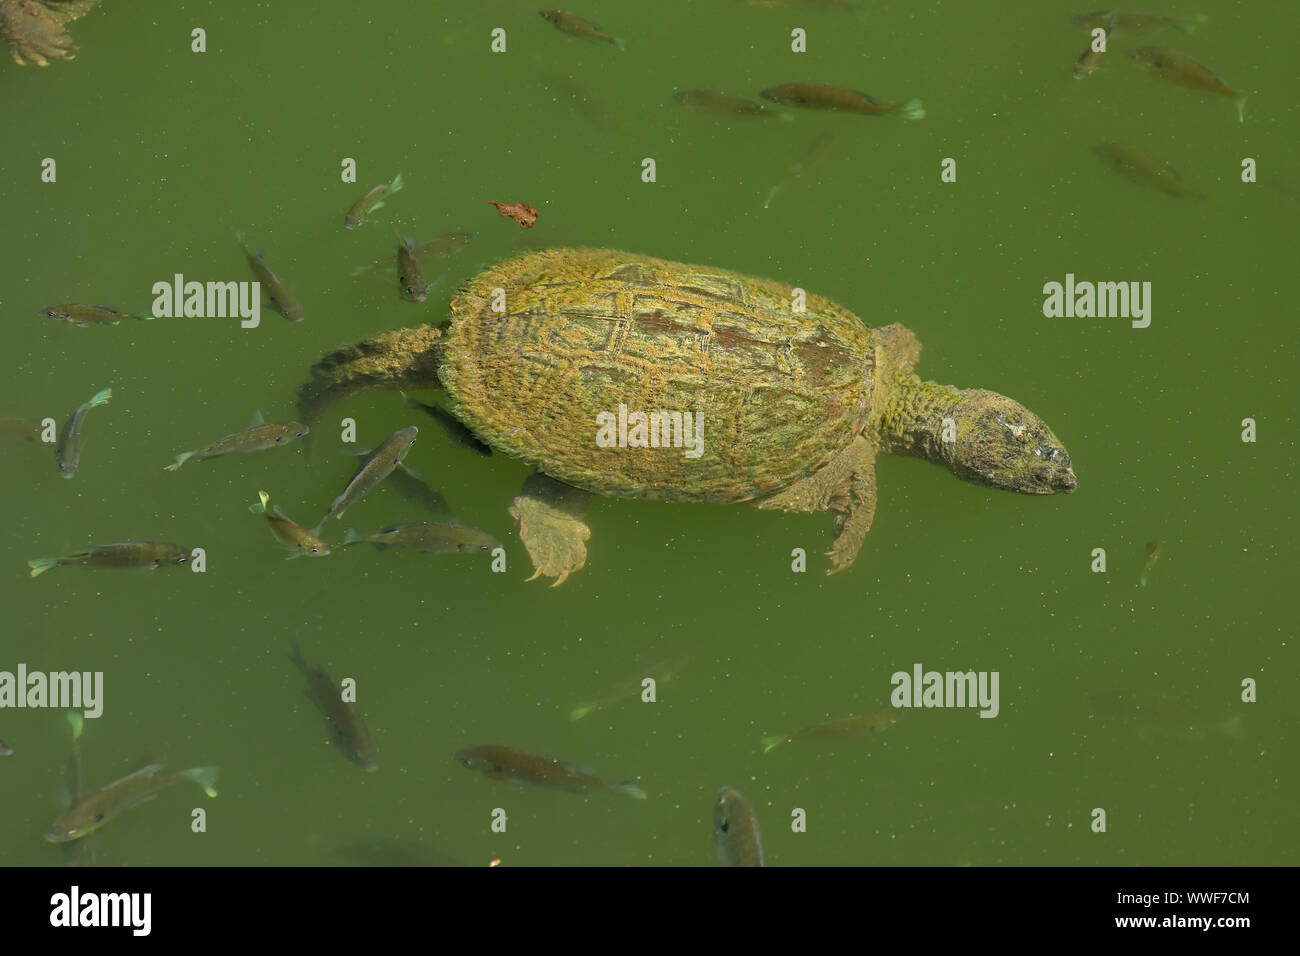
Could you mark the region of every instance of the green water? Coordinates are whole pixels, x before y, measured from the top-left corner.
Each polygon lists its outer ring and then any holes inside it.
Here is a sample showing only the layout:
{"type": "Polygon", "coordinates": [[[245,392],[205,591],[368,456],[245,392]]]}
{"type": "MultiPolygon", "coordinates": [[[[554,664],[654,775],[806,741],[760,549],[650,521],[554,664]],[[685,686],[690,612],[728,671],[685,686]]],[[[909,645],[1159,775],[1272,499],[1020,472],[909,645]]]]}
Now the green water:
{"type": "MultiPolygon", "coordinates": [[[[1296,864],[1295,495],[1294,223],[1300,187],[1293,39],[1300,17],[1292,3],[1197,0],[1170,11],[1209,15],[1199,30],[1115,43],[1177,45],[1251,94],[1240,125],[1229,101],[1147,77],[1116,52],[1086,81],[1070,78],[1085,37],[1065,23],[1087,3],[872,3],[865,24],[844,11],[709,3],[589,3],[575,9],[626,41],[625,52],[560,35],[527,3],[317,2],[306,19],[290,4],[105,4],[71,27],[81,54],[45,69],[0,65],[4,368],[0,414],[59,421],[105,384],[113,402],[90,413],[80,473],[63,481],[45,446],[4,444],[1,669],[103,671],[105,710],[82,737],[86,784],[99,787],[159,752],[175,766],[220,765],[220,797],[175,788],[96,833],[89,858],[116,864],[334,864],[355,840],[403,840],[464,863],[714,865],[710,807],[721,785],[738,788],[757,810],[769,864],[1296,864]],[[1076,494],[1038,499],[967,485],[926,462],[889,458],[879,464],[880,509],[859,560],[844,575],[823,576],[831,519],[722,506],[597,500],[587,566],[554,591],[536,580],[506,509],[528,472],[520,462],[470,455],[385,391],[331,409],[309,463],[300,447],[163,469],[174,455],[243,427],[259,407],[270,421],[292,417],[295,389],[322,353],[384,330],[441,320],[456,284],[523,248],[577,244],[617,248],[782,280],[832,297],[875,326],[903,320],[923,341],[926,378],[1011,394],[1045,419],[1068,447],[1080,482],[1076,494]],[[314,523],[352,472],[335,432],[346,414],[366,447],[408,423],[422,427],[410,460],[467,520],[504,541],[509,571],[494,575],[485,560],[356,549],[288,562],[247,506],[265,488],[292,518],[314,523]],[[75,329],[40,316],[54,302],[97,302],[148,310],[158,280],[247,280],[233,233],[242,230],[304,303],[307,321],[294,326],[265,308],[257,330],[211,317],[75,329]],[[874,739],[789,743],[763,755],[759,738],[886,706],[892,673],[925,669],[1000,673],[1000,714],[916,709],[874,739]],[[801,111],[789,122],[691,114],[669,99],[675,89],[757,90],[797,79],[843,84],[893,102],[923,98],[923,122],[801,111]],[[453,750],[496,743],[564,758],[613,780],[640,779],[649,800],[506,787],[455,764],[453,750]],[[334,751],[286,653],[292,640],[337,676],[353,677],[380,750],[380,771],[366,775],[334,751]],[[124,539],[174,541],[206,549],[208,571],[27,573],[26,560],[124,539]],[[392,249],[392,221],[419,238],[470,229],[474,243],[428,271],[440,281],[423,306],[403,302],[382,277],[349,274],[392,249]],[[1082,280],[1152,282],[1152,323],[1042,316],[1042,286],[1071,272],[1082,280]],[[1176,199],[1118,177],[1088,147],[1116,139],[1167,157],[1204,198],[1176,199]],[[568,710],[684,650],[691,661],[651,705],[630,700],[573,723],[568,710]],[[364,190],[402,171],[408,186],[359,231],[344,231],[341,216],[364,190]],[[823,130],[835,137],[818,164],[761,204],[823,130]],[[528,201],[541,217],[526,234],[485,201],[528,201]],[[1163,543],[1147,589],[1137,587],[1149,539],[1163,543]],[[808,30],[810,53],[789,52],[793,26],[808,30]],[[1260,183],[1240,183],[1242,158],[1258,161],[1260,183]],[[189,52],[193,27],[207,30],[208,53],[189,52]],[[207,833],[191,833],[189,811],[207,809],[207,833]],[[358,183],[339,181],[344,157],[358,161],[358,183]],[[488,51],[494,27],[507,30],[507,53],[488,51]],[[793,548],[808,551],[808,573],[791,573],[793,548]],[[57,160],[57,183],[39,181],[43,158],[57,160]],[[489,832],[494,807],[509,814],[506,833],[489,832]],[[1242,419],[1258,422],[1258,441],[1241,441],[1242,419]],[[1258,703],[1240,701],[1246,678],[1258,682],[1258,703]],[[956,159],[957,182],[940,182],[945,157],[956,159]],[[1106,833],[1091,832],[1093,808],[1106,810],[1106,833]],[[641,181],[643,158],[655,159],[657,182],[641,181]]],[[[69,731],[55,710],[0,711],[0,735],[16,752],[0,761],[0,860],[57,865],[61,850],[42,841],[64,785],[69,731]]],[[[344,523],[368,529],[429,518],[383,487],[350,511],[344,523]]]]}

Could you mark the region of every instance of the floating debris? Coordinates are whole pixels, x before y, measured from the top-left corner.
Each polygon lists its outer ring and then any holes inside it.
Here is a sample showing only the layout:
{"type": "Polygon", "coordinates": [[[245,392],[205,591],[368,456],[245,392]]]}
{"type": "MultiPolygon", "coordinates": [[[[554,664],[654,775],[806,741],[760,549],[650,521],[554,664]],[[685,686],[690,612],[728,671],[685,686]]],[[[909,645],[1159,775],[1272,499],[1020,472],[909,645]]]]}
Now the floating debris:
{"type": "Polygon", "coordinates": [[[496,201],[487,202],[497,207],[501,215],[514,219],[522,228],[527,229],[532,227],[538,218],[538,210],[524,203],[507,204],[496,201]]]}

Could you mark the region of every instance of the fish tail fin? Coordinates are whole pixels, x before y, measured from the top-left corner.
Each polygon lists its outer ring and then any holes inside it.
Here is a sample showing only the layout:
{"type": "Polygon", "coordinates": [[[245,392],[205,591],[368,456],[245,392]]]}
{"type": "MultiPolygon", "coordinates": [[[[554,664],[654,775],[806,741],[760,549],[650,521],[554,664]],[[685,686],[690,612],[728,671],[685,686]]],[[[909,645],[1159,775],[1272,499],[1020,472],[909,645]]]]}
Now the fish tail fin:
{"type": "Polygon", "coordinates": [[[151,311],[146,311],[142,312],[129,313],[131,318],[139,320],[152,320],[156,318],[151,311]]]}
{"type": "Polygon", "coordinates": [[[625,41],[620,38],[615,37],[611,37],[610,41],[613,46],[620,51],[624,51],[626,47],[625,41]]]}
{"type": "Polygon", "coordinates": [[[776,113],[779,119],[784,122],[791,122],[794,120],[795,116],[794,112],[790,110],[777,110],[776,113]]]}
{"type": "Polygon", "coordinates": [[[763,737],[761,741],[765,754],[786,740],[786,736],[779,736],[771,736],[763,737]]]}
{"type": "Polygon", "coordinates": [[[570,721],[576,721],[582,719],[594,710],[594,706],[585,704],[573,708],[569,714],[570,721]]]}
{"type": "Polygon", "coordinates": [[[84,728],[84,719],[82,711],[73,710],[65,712],[65,716],[72,730],[72,738],[74,742],[78,741],[84,728]]]}
{"type": "Polygon", "coordinates": [[[289,649],[288,656],[291,662],[300,669],[306,671],[307,666],[305,660],[302,655],[299,642],[295,640],[291,644],[289,649]]]}
{"type": "Polygon", "coordinates": [[[1192,33],[1200,25],[1204,23],[1208,20],[1208,15],[1204,14],[1196,14],[1178,18],[1177,21],[1178,28],[1187,33],[1192,33]]]}
{"type": "Polygon", "coordinates": [[[611,790],[638,800],[643,800],[647,799],[647,795],[646,791],[634,782],[629,781],[609,785],[611,790]]]}
{"type": "Polygon", "coordinates": [[[402,189],[404,185],[404,180],[402,174],[399,172],[394,178],[390,184],[390,188],[393,193],[402,189]]]}
{"type": "Polygon", "coordinates": [[[360,532],[353,528],[349,528],[345,530],[343,545],[347,546],[364,541],[364,536],[360,532]]]}
{"type": "Polygon", "coordinates": [[[87,407],[97,407],[105,404],[112,398],[112,389],[107,387],[94,394],[87,403],[87,407]]]}
{"type": "Polygon", "coordinates": [[[402,403],[404,407],[416,408],[419,407],[419,403],[417,399],[409,395],[404,391],[398,391],[402,398],[402,403]]]}
{"type": "Polygon", "coordinates": [[[218,794],[215,786],[219,771],[217,766],[208,766],[184,770],[180,775],[199,785],[208,797],[215,798],[218,794]]]}
{"type": "Polygon", "coordinates": [[[58,565],[58,558],[42,558],[27,561],[28,565],[31,569],[30,576],[33,578],[58,565]]]}
{"type": "Polygon", "coordinates": [[[904,104],[899,110],[899,115],[903,118],[909,120],[920,120],[926,116],[926,111],[920,99],[911,99],[904,104]]]}
{"type": "Polygon", "coordinates": [[[1244,104],[1247,98],[1247,94],[1241,93],[1236,96],[1234,100],[1235,105],[1239,122],[1244,122],[1244,104]]]}
{"type": "Polygon", "coordinates": [[[165,470],[172,471],[176,471],[189,459],[193,456],[194,452],[186,452],[177,455],[173,464],[165,466],[165,470]]]}
{"type": "Polygon", "coordinates": [[[259,491],[259,500],[248,507],[251,513],[264,515],[268,513],[269,495],[263,491],[259,491]]]}

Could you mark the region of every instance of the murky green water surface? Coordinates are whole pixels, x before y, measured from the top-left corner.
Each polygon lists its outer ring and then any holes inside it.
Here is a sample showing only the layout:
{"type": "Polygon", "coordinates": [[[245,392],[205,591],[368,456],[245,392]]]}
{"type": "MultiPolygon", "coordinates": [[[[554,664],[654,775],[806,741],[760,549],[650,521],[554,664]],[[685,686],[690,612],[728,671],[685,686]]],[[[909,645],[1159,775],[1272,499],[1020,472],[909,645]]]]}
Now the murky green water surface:
{"type": "MultiPolygon", "coordinates": [[[[1080,3],[872,3],[865,24],[844,11],[705,3],[594,3],[575,9],[626,41],[625,52],[562,36],[525,3],[318,2],[306,18],[294,5],[105,3],[72,27],[81,55],[46,69],[0,66],[4,361],[0,413],[58,420],[107,384],[113,401],[89,416],[80,473],[63,481],[44,446],[4,445],[1,669],[103,671],[106,702],[82,739],[87,784],[97,787],[159,751],[175,766],[220,765],[219,799],[176,788],[100,831],[90,858],[120,864],[333,864],[354,841],[404,840],[463,863],[712,865],[711,802],[729,784],[756,807],[770,864],[1296,864],[1296,836],[1294,225],[1299,179],[1293,37],[1300,14],[1286,2],[1202,0],[1168,12],[1208,14],[1199,30],[1114,43],[1176,45],[1251,94],[1240,125],[1229,101],[1148,78],[1116,51],[1084,82],[1069,75],[1086,38],[1066,23],[1080,3]],[[389,392],[374,392],[331,410],[310,463],[300,447],[163,469],[175,454],[245,426],[254,412],[291,418],[295,389],[322,353],[387,329],[442,320],[454,288],[494,260],[550,244],[605,246],[775,278],[828,295],[873,325],[904,321],[924,343],[924,377],[1010,394],[1043,417],[1069,448],[1080,483],[1075,495],[1036,499],[967,485],[924,461],[883,459],[876,523],[855,566],[833,579],[823,576],[830,517],[604,499],[592,506],[589,564],[555,591],[535,580],[506,508],[528,472],[520,462],[469,455],[389,392]],[[346,414],[368,447],[407,423],[422,428],[409,462],[445,494],[458,516],[505,541],[509,572],[491,574],[487,561],[357,549],[288,563],[248,507],[260,489],[305,524],[321,515],[354,468],[336,434],[346,414]],[[40,317],[56,301],[148,309],[159,279],[247,280],[234,232],[243,231],[305,304],[306,321],[293,326],[267,309],[257,330],[209,317],[76,329],[40,317]],[[1000,672],[1000,714],[916,709],[875,738],[760,749],[760,737],[887,706],[892,672],[924,669],[1000,672]],[[891,102],[923,98],[923,122],[801,111],[789,122],[692,114],[670,100],[675,89],[757,90],[797,79],[843,84],[891,102]],[[555,755],[615,780],[639,778],[648,800],[503,787],[455,764],[453,750],[490,742],[555,755]],[[380,771],[366,775],[334,752],[286,652],[296,639],[310,659],[354,680],[380,750],[380,771]],[[205,547],[208,571],[90,572],[61,568],[32,581],[24,562],[101,542],[153,539],[205,547]],[[404,303],[382,278],[349,273],[392,249],[392,222],[419,238],[470,229],[476,241],[429,271],[439,282],[424,305],[404,303]],[[1042,286],[1069,273],[1086,280],[1152,282],[1152,323],[1043,317],[1042,286]],[[1167,158],[1205,198],[1176,199],[1116,176],[1089,147],[1123,140],[1167,158]],[[571,723],[569,709],[683,650],[691,660],[652,705],[629,701],[571,723]],[[360,230],[345,232],[341,216],[362,191],[402,171],[408,186],[360,230]],[[819,163],[762,203],[823,130],[835,137],[819,163]],[[528,201],[542,214],[525,233],[485,202],[528,201]],[[1163,542],[1148,588],[1136,586],[1149,539],[1163,542]],[[807,29],[809,53],[789,52],[791,28],[807,29]],[[207,833],[190,833],[189,809],[208,809],[207,833]],[[1239,182],[1244,157],[1259,162],[1259,184],[1239,182]],[[207,29],[208,53],[188,51],[193,27],[207,29]],[[357,159],[359,183],[339,182],[344,157],[357,159]],[[508,53],[488,52],[495,27],[507,30],[508,53]],[[791,573],[793,548],[808,550],[809,572],[791,573]],[[496,807],[509,814],[506,834],[488,832],[496,807]],[[57,160],[57,183],[39,181],[44,157],[57,160]],[[1244,679],[1258,681],[1258,703],[1240,702],[1244,679]],[[1093,808],[1107,811],[1107,833],[1090,832],[1093,808]],[[957,182],[939,181],[943,158],[956,159],[957,182]],[[1258,422],[1258,442],[1240,440],[1244,418],[1258,422]],[[657,183],[641,182],[643,158],[656,161],[657,183]],[[791,832],[794,809],[807,811],[807,833],[791,832]]],[[[61,852],[42,840],[63,788],[68,728],[55,710],[2,710],[0,734],[16,752],[0,761],[0,858],[11,864],[58,864],[61,852]]],[[[342,522],[368,530],[425,517],[386,486],[368,495],[342,522]]]]}

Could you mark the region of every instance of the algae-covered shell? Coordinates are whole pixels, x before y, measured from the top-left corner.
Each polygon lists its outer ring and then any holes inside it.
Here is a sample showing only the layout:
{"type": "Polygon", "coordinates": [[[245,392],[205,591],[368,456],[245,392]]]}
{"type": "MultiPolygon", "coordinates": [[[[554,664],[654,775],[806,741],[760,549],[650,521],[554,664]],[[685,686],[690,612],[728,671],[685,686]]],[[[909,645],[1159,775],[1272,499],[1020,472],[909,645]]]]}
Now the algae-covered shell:
{"type": "Polygon", "coordinates": [[[454,300],[439,373],[458,417],[487,442],[558,479],[599,494],[677,501],[744,501],[776,491],[821,468],[862,431],[872,411],[879,358],[877,336],[853,314],[821,296],[798,294],[793,286],[725,271],[610,250],[552,249],[521,255],[498,264],[468,281],[454,300]],[[690,412],[702,423],[703,454],[689,458],[684,447],[600,447],[598,414],[619,417],[621,405],[627,413],[690,412]]]}

